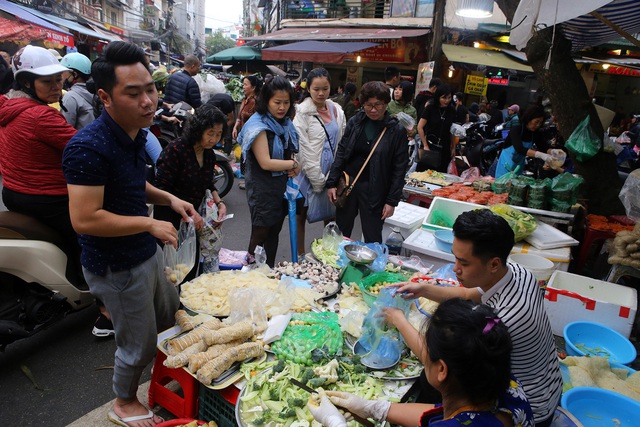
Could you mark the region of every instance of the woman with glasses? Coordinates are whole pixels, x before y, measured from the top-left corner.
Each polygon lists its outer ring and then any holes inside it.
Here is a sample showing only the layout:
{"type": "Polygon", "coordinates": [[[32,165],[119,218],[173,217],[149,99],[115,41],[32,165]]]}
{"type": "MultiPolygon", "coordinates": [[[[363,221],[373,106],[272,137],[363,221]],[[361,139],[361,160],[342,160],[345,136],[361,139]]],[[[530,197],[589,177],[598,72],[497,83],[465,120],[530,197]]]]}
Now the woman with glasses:
{"type": "Polygon", "coordinates": [[[336,222],[345,237],[351,237],[355,219],[359,212],[365,242],[381,242],[384,219],[392,216],[397,205],[401,198],[405,172],[408,164],[408,142],[406,129],[385,110],[391,99],[389,90],[383,82],[376,81],[366,83],[362,86],[359,99],[363,109],[355,114],[347,124],[344,135],[338,145],[337,152],[326,183],[327,193],[330,201],[336,204],[338,180],[346,173],[352,183],[359,176],[344,206],[336,208],[336,222]]]}
{"type": "Polygon", "coordinates": [[[429,150],[434,151],[440,154],[438,162],[429,165],[419,162],[416,169],[418,171],[423,171],[427,169],[434,169],[440,172],[447,172],[447,167],[455,153],[455,146],[456,142],[450,131],[451,126],[455,119],[456,113],[455,109],[451,104],[453,93],[450,85],[442,84],[436,90],[432,99],[428,102],[418,123],[417,129],[424,150],[429,150]]]}

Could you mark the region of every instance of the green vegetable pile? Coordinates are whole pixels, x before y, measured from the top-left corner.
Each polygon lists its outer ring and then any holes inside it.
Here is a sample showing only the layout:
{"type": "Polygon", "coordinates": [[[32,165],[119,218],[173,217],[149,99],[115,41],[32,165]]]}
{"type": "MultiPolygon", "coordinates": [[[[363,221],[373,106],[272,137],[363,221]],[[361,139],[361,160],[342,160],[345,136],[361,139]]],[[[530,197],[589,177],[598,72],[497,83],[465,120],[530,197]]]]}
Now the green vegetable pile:
{"type": "Polygon", "coordinates": [[[516,242],[525,238],[533,232],[537,228],[537,223],[534,217],[527,213],[518,210],[506,204],[499,204],[489,207],[490,210],[504,218],[508,223],[514,232],[516,242]]]}
{"type": "MultiPolygon", "coordinates": [[[[239,402],[240,416],[245,425],[270,427],[275,426],[294,427],[309,426],[314,419],[305,406],[311,394],[290,384],[289,378],[295,378],[313,388],[322,387],[327,390],[336,390],[353,393],[365,399],[376,399],[385,398],[397,403],[398,399],[385,397],[381,380],[370,377],[364,373],[364,367],[359,364],[358,358],[341,357],[329,363],[337,364],[338,380],[334,383],[326,383],[325,378],[315,376],[312,368],[302,366],[290,361],[280,361],[271,369],[254,375],[250,374],[261,370],[270,364],[259,364],[248,367],[246,373],[248,381],[239,402]]],[[[355,422],[350,422],[349,426],[356,426],[355,422]]]]}
{"type": "Polygon", "coordinates": [[[307,312],[294,314],[281,339],[273,343],[272,350],[280,359],[284,359],[308,366],[320,363],[325,360],[329,360],[342,353],[343,342],[342,333],[338,321],[338,316],[332,312],[307,312]]]}
{"type": "Polygon", "coordinates": [[[313,241],[311,246],[313,255],[321,262],[326,265],[331,266],[335,268],[340,268],[337,262],[339,258],[336,252],[328,250],[324,247],[322,243],[322,239],[317,239],[313,241]]]}
{"type": "Polygon", "coordinates": [[[241,102],[244,97],[244,93],[242,89],[242,83],[241,79],[237,78],[231,78],[225,86],[227,92],[232,98],[236,102],[241,102]]]}

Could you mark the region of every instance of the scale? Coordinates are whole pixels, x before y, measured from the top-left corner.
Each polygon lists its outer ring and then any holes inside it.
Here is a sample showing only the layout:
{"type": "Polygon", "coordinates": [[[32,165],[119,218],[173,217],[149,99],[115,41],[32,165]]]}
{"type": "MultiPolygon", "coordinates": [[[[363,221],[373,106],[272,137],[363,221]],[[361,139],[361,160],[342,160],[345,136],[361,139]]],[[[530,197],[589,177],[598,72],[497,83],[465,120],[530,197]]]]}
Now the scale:
{"type": "Polygon", "coordinates": [[[340,276],[340,283],[354,283],[359,284],[362,280],[372,272],[368,266],[374,262],[378,255],[372,250],[364,246],[356,244],[349,244],[344,247],[345,253],[347,257],[350,261],[343,269],[340,276]]]}

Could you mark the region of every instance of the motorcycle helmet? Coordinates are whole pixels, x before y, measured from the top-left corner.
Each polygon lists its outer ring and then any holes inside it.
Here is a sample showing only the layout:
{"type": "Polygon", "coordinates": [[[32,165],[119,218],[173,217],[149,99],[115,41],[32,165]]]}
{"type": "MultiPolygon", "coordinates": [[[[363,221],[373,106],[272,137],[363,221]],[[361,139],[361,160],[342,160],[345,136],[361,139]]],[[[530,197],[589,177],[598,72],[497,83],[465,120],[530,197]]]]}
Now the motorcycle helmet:
{"type": "Polygon", "coordinates": [[[84,55],[75,51],[74,53],[70,53],[64,56],[60,62],[61,65],[85,75],[88,76],[91,74],[91,61],[84,55]]]}
{"type": "Polygon", "coordinates": [[[12,62],[14,77],[17,81],[21,73],[30,73],[39,76],[48,76],[60,73],[64,71],[70,71],[67,67],[61,65],[51,52],[44,48],[28,45],[19,50],[13,57],[12,62]]]}

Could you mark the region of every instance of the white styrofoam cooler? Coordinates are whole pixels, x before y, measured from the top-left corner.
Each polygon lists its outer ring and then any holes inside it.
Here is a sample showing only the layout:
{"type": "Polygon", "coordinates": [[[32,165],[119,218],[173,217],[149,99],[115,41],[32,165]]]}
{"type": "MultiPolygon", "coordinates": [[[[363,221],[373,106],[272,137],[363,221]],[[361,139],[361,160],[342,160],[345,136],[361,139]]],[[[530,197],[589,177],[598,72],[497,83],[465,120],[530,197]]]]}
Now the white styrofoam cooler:
{"type": "Polygon", "coordinates": [[[557,270],[568,271],[569,265],[571,258],[571,251],[569,246],[559,248],[547,249],[539,249],[526,242],[517,242],[514,246],[510,253],[515,254],[519,253],[530,254],[541,256],[554,263],[554,269],[557,270]]]}
{"type": "Polygon", "coordinates": [[[590,321],[600,323],[615,330],[628,338],[630,335],[637,311],[637,291],[632,288],[561,271],[555,271],[547,284],[544,303],[554,335],[562,336],[564,327],[568,324],[575,321],[590,321]]]}
{"type": "Polygon", "coordinates": [[[422,207],[404,202],[400,202],[394,211],[394,215],[386,219],[383,226],[382,235],[383,243],[391,232],[391,227],[398,227],[403,237],[407,239],[414,231],[420,227],[427,214],[428,210],[427,208],[422,207]]]}

